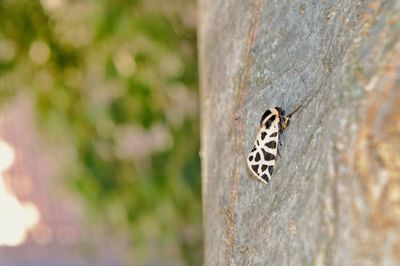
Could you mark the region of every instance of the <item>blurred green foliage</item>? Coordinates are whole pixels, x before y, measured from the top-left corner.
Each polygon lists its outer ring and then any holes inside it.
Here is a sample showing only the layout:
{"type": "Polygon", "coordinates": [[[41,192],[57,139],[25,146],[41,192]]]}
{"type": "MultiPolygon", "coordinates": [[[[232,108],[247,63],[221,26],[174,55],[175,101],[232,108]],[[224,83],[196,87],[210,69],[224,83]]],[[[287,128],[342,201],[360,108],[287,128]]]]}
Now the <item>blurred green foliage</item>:
{"type": "Polygon", "coordinates": [[[198,119],[196,41],[195,29],[196,19],[195,4],[193,0],[90,0],[86,1],[48,0],[2,0],[0,6],[0,98],[4,100],[17,94],[29,95],[34,103],[41,126],[66,147],[66,159],[67,175],[73,186],[83,196],[91,210],[95,210],[108,223],[130,233],[135,261],[149,262],[155,254],[164,262],[173,261],[191,265],[201,265],[202,249],[199,149],[199,123],[198,119]]]}

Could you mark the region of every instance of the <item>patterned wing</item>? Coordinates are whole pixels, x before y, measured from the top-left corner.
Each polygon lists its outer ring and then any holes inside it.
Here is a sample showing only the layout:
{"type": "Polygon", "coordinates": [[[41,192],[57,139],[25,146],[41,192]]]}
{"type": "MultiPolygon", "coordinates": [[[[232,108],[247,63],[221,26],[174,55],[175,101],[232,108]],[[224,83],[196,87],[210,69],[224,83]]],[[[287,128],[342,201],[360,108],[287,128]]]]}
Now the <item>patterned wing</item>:
{"type": "Polygon", "coordinates": [[[275,119],[267,129],[265,126],[261,128],[257,135],[256,140],[252,149],[247,158],[247,163],[250,170],[259,180],[265,183],[268,183],[272,175],[275,164],[277,152],[278,143],[279,139],[279,119],[275,119]]]}

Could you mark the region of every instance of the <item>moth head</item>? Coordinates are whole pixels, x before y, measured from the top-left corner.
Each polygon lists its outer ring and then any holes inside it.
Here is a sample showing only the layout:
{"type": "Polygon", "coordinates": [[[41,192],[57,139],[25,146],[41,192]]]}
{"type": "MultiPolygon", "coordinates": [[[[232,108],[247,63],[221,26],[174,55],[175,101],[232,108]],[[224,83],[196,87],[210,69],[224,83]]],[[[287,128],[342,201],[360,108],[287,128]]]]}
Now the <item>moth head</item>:
{"type": "Polygon", "coordinates": [[[275,108],[278,112],[280,116],[284,116],[285,115],[285,111],[280,107],[275,107],[275,108]]]}
{"type": "Polygon", "coordinates": [[[282,129],[286,129],[289,125],[290,121],[290,118],[288,117],[283,117],[281,121],[281,125],[282,129]]]}

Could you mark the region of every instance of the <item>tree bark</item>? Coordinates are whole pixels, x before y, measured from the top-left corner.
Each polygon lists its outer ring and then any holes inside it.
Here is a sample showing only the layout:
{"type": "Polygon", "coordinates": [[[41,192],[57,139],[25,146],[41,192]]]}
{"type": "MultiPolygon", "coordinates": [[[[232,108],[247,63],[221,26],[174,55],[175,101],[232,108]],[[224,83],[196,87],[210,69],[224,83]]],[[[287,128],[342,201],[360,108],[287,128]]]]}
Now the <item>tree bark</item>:
{"type": "Polygon", "coordinates": [[[202,122],[202,170],[206,265],[400,265],[400,85],[399,1],[263,1],[201,0],[199,36],[202,122]],[[271,181],[266,185],[252,178],[246,166],[246,157],[253,144],[261,116],[268,107],[280,106],[288,112],[300,104],[304,104],[282,135],[282,146],[271,181]]]}

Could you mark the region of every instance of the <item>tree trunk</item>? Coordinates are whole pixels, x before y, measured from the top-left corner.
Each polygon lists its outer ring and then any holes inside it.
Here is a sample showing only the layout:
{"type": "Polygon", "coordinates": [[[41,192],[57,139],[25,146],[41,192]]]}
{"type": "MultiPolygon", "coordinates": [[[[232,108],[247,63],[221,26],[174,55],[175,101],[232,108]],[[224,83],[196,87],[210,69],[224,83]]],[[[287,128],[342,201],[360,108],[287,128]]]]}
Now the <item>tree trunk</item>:
{"type": "Polygon", "coordinates": [[[202,131],[202,165],[205,243],[205,265],[400,265],[400,82],[399,1],[261,1],[201,0],[199,39],[201,83],[202,131]],[[268,107],[280,106],[288,112],[301,104],[303,106],[282,134],[280,152],[270,184],[264,184],[251,177],[246,165],[246,158],[253,145],[261,116],[268,107]]]}

